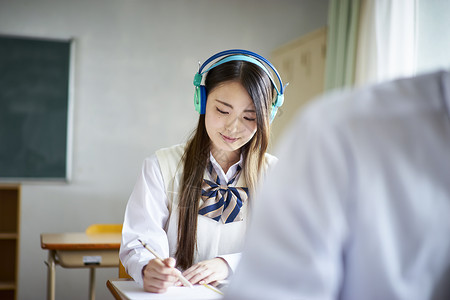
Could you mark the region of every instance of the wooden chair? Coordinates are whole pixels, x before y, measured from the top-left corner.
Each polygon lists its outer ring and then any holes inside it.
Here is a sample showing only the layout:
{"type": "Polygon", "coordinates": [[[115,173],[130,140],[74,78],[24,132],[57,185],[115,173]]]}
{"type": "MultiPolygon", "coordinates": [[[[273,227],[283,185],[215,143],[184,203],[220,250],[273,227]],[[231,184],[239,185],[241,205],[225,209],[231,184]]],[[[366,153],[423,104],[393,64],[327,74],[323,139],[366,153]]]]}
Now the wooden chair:
{"type": "Polygon", "coordinates": [[[131,278],[129,279],[133,278],[126,272],[125,268],[119,258],[119,278],[131,278]]]}
{"type": "MultiPolygon", "coordinates": [[[[86,234],[96,234],[109,233],[113,233],[122,232],[122,224],[91,224],[86,230],[86,234]]],[[[119,278],[132,278],[131,276],[127,274],[123,265],[119,258],[119,278]]]]}
{"type": "Polygon", "coordinates": [[[92,224],[85,230],[86,234],[94,234],[113,233],[121,233],[122,231],[122,224],[92,224]]]}
{"type": "MultiPolygon", "coordinates": [[[[117,233],[121,234],[122,230],[122,224],[93,224],[89,226],[88,226],[85,231],[86,235],[111,234],[117,234],[117,233]]],[[[90,288],[89,289],[90,299],[95,299],[95,278],[96,268],[92,267],[91,269],[90,267],[90,271],[89,278],[90,276],[89,284],[90,288]]],[[[113,255],[108,253],[108,257],[112,258],[112,257],[117,255],[117,253],[113,255]]]]}

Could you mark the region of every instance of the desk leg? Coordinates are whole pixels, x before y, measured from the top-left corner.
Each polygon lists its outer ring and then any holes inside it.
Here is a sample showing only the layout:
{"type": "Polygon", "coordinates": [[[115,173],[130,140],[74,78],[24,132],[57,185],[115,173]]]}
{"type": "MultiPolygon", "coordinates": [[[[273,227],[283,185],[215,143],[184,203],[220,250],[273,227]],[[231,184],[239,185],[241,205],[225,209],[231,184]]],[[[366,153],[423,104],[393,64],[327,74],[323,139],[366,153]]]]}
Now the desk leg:
{"type": "Polygon", "coordinates": [[[90,293],[89,298],[91,300],[95,300],[95,267],[91,267],[90,270],[90,275],[89,292],[90,293]]]}
{"type": "Polygon", "coordinates": [[[47,290],[47,299],[50,300],[54,300],[55,298],[55,259],[56,251],[54,250],[49,250],[48,256],[47,267],[48,265],[47,290]]]}

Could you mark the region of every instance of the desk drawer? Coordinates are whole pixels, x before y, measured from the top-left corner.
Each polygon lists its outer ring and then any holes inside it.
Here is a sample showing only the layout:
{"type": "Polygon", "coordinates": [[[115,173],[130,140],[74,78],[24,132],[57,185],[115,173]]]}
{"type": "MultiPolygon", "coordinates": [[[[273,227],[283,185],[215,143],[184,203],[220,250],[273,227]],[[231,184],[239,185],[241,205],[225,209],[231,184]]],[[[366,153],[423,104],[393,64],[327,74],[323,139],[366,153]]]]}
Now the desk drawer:
{"type": "Polygon", "coordinates": [[[99,251],[85,250],[60,250],[56,251],[56,258],[59,265],[66,268],[78,268],[76,267],[85,268],[90,266],[95,267],[119,267],[119,249],[114,249],[112,250],[103,250],[99,251]]]}

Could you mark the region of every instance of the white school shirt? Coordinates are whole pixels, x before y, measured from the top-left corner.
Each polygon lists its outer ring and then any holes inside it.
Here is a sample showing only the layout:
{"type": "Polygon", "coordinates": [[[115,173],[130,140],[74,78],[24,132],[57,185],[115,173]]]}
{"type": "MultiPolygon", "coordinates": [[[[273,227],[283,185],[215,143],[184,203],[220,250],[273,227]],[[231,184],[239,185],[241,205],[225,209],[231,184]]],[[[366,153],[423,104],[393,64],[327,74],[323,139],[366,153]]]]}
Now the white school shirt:
{"type": "Polygon", "coordinates": [[[256,199],[259,205],[255,209],[240,263],[233,277],[225,299],[236,300],[242,299],[355,300],[450,300],[450,73],[438,72],[409,79],[403,79],[348,93],[330,95],[314,103],[298,117],[277,152],[279,161],[256,199]]]}
{"type": "MultiPolygon", "coordinates": [[[[137,282],[142,284],[142,269],[154,256],[139,243],[137,239],[144,241],[162,257],[174,257],[177,245],[178,197],[176,197],[182,172],[178,170],[176,174],[174,186],[170,187],[169,198],[166,192],[166,188],[162,172],[167,172],[166,162],[170,165],[177,165],[184,150],[184,145],[177,145],[170,148],[163,149],[145,160],[139,177],[127,204],[123,226],[120,253],[120,258],[127,272],[137,282]],[[165,164],[162,171],[161,163],[165,164]]],[[[236,267],[239,261],[247,225],[247,200],[241,208],[245,220],[224,224],[222,221],[218,222],[206,216],[198,216],[197,244],[198,248],[194,257],[194,263],[205,260],[220,257],[226,260],[232,272],[236,267]]],[[[238,162],[229,168],[226,175],[210,152],[210,160],[219,177],[222,182],[228,182],[237,171],[238,166],[242,164],[242,156],[238,162]]],[[[244,178],[239,175],[231,186],[243,186],[244,178]]],[[[269,167],[277,160],[272,156],[266,153],[266,160],[269,167]]]]}

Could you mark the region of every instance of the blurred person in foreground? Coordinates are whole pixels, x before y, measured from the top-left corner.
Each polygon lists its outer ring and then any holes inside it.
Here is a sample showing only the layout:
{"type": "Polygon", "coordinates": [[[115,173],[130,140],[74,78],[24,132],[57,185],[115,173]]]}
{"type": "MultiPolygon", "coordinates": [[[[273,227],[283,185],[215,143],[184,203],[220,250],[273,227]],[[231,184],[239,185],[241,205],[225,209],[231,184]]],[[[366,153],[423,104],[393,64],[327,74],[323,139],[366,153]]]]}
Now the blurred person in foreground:
{"type": "Polygon", "coordinates": [[[254,213],[243,256],[226,294],[226,299],[352,299],[359,300],[400,299],[404,300],[425,299],[450,299],[450,72],[440,71],[325,96],[302,112],[288,132],[278,150],[279,163],[268,176],[256,200],[260,202],[254,213]]]}

